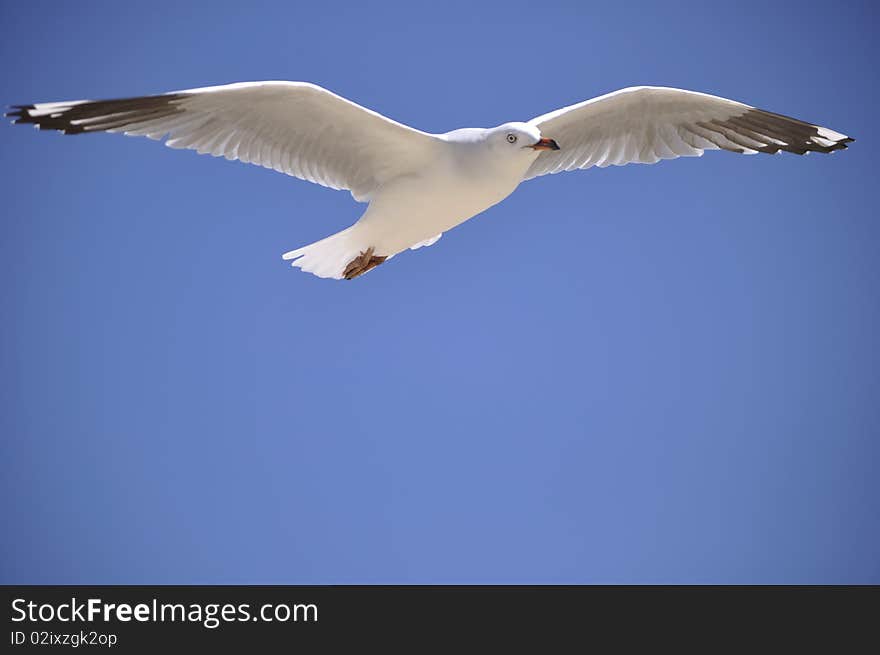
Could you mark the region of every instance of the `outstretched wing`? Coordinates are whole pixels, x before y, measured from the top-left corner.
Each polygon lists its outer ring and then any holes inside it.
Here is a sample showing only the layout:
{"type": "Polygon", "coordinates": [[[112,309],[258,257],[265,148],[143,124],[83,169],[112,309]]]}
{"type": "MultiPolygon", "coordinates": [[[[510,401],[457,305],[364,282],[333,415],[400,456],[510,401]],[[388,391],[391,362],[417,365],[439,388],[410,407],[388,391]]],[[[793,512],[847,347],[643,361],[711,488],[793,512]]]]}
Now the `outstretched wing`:
{"type": "Polygon", "coordinates": [[[683,156],[701,156],[705,150],[722,149],[744,154],[775,153],[781,150],[801,154],[813,151],[825,153],[844,148],[853,139],[832,130],[726,99],[701,93],[665,87],[631,87],[554,111],[530,120],[547,137],[552,138],[561,146],[559,151],[543,151],[527,172],[525,179],[563,171],[637,163],[653,164],[662,159],[671,159],[683,156]]]}
{"type": "Polygon", "coordinates": [[[349,189],[357,200],[367,200],[375,189],[388,180],[416,169],[430,158],[437,141],[436,137],[403,125],[310,83],[273,81],[242,83],[172,92],[160,95],[111,100],[58,102],[16,106],[8,115],[17,123],[30,123],[41,129],[58,130],[68,134],[106,131],[145,136],[155,139],[168,138],[166,145],[258,165],[335,189],[349,189]]]}

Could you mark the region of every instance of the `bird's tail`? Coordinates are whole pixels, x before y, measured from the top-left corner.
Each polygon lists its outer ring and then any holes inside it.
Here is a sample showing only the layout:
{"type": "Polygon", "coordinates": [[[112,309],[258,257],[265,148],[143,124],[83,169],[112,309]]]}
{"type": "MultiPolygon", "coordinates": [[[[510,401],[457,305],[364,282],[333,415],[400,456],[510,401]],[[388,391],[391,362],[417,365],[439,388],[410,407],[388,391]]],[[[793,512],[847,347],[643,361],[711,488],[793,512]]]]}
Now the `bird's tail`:
{"type": "Polygon", "coordinates": [[[291,260],[291,265],[322,278],[342,279],[347,266],[362,253],[368,250],[371,246],[360,227],[356,224],[344,230],[318,241],[295,250],[287,252],[282,255],[283,259],[291,260]]]}

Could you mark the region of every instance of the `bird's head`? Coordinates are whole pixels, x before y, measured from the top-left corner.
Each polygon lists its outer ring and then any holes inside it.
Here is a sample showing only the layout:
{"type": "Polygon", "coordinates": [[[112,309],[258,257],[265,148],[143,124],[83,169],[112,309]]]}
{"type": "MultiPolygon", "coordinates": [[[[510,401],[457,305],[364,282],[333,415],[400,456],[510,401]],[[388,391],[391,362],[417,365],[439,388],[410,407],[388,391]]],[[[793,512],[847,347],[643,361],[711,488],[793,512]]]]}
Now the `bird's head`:
{"type": "Polygon", "coordinates": [[[494,150],[514,154],[534,154],[546,150],[559,150],[560,146],[551,138],[544,137],[536,126],[527,123],[517,122],[503,124],[490,130],[488,136],[488,140],[494,150]]]}

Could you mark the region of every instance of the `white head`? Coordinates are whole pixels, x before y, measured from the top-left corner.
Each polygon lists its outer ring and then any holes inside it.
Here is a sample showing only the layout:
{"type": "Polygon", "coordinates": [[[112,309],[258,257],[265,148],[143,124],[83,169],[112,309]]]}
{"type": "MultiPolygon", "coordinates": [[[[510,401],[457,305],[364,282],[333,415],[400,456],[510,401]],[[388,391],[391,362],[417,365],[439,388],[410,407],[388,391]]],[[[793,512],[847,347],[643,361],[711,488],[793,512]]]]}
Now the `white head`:
{"type": "Polygon", "coordinates": [[[560,150],[559,145],[552,139],[544,137],[536,126],[521,122],[510,122],[486,131],[486,141],[494,151],[508,153],[514,156],[535,155],[544,150],[560,150]]]}

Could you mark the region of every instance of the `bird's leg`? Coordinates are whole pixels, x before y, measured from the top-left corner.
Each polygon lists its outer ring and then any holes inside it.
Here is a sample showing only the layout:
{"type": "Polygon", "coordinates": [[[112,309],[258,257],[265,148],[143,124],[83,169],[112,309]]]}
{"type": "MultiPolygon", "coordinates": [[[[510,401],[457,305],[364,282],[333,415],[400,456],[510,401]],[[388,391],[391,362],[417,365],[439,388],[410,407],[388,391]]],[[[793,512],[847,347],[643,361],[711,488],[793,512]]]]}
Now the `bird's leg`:
{"type": "Polygon", "coordinates": [[[374,247],[370,247],[365,251],[361,251],[359,255],[352,260],[346,267],[343,273],[343,277],[348,280],[353,279],[369,271],[384,262],[388,258],[385,256],[374,256],[374,247]]]}

